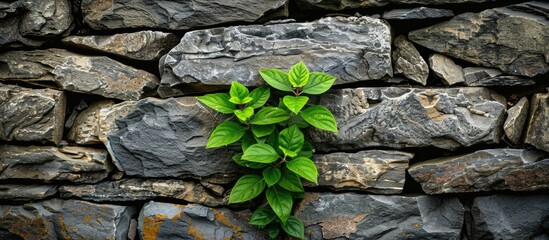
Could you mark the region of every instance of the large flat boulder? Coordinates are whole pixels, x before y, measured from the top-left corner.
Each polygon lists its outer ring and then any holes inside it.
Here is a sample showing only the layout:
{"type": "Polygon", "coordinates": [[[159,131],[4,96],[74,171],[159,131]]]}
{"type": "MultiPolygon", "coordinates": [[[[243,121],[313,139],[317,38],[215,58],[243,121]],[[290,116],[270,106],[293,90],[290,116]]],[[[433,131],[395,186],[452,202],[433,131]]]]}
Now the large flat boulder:
{"type": "Polygon", "coordinates": [[[400,6],[404,4],[417,5],[432,5],[468,3],[480,3],[484,2],[497,1],[495,0],[350,0],[297,0],[298,6],[304,9],[315,9],[340,10],[352,8],[366,8],[379,7],[389,5],[398,5],[400,6]]]}
{"type": "Polygon", "coordinates": [[[549,93],[539,93],[533,95],[530,104],[530,111],[529,116],[527,122],[527,126],[524,141],[534,146],[539,149],[549,152],[549,93]]]}
{"type": "Polygon", "coordinates": [[[53,196],[58,193],[58,185],[43,185],[33,184],[29,185],[17,184],[0,184],[0,199],[4,200],[15,201],[27,201],[38,200],[53,196]]]}

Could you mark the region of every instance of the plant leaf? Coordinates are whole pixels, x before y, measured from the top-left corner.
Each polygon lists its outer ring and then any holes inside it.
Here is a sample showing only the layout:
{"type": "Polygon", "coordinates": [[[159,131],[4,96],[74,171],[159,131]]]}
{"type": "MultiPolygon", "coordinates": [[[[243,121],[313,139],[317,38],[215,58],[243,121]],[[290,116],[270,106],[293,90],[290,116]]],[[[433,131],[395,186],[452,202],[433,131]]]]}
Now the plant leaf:
{"type": "Polygon", "coordinates": [[[271,227],[267,229],[268,234],[271,239],[275,239],[279,234],[280,232],[279,228],[275,227],[271,227]]]}
{"type": "Polygon", "coordinates": [[[285,111],[281,109],[273,107],[265,107],[258,111],[255,115],[255,116],[251,122],[252,124],[259,125],[265,125],[277,123],[285,121],[289,119],[290,115],[285,111]]]}
{"type": "Polygon", "coordinates": [[[286,162],[286,166],[289,170],[306,179],[316,184],[318,184],[318,172],[316,167],[313,161],[308,158],[304,157],[299,157],[290,161],[286,162]]]}
{"type": "Polygon", "coordinates": [[[237,181],[235,185],[231,191],[229,198],[229,204],[234,203],[239,203],[247,201],[252,199],[256,197],[263,192],[265,186],[265,182],[263,178],[257,175],[244,175],[237,181]]]}
{"type": "Polygon", "coordinates": [[[283,99],[283,101],[286,107],[295,114],[298,114],[299,112],[305,105],[308,101],[310,99],[306,96],[285,96],[283,99]]]}
{"type": "Polygon", "coordinates": [[[243,121],[245,121],[249,118],[254,114],[254,109],[251,107],[245,107],[244,109],[240,110],[241,109],[234,110],[234,114],[238,117],[237,118],[243,121]]]}
{"type": "Polygon", "coordinates": [[[302,87],[307,84],[309,80],[309,76],[310,74],[308,69],[302,61],[300,61],[291,68],[289,72],[288,77],[290,82],[294,88],[298,88],[302,87]]]}
{"type": "Polygon", "coordinates": [[[293,89],[291,84],[288,78],[288,74],[278,69],[263,69],[265,70],[260,70],[259,72],[263,79],[271,86],[276,89],[283,91],[288,91],[293,92],[293,89]]]}
{"type": "Polygon", "coordinates": [[[262,169],[269,165],[268,164],[252,162],[247,161],[242,159],[243,152],[235,155],[232,158],[237,164],[241,166],[250,168],[255,169],[262,169]]]}
{"type": "Polygon", "coordinates": [[[251,146],[247,148],[242,157],[242,159],[252,162],[265,163],[271,163],[279,159],[279,155],[277,153],[270,145],[266,144],[259,143],[251,146]]]}
{"type": "Polygon", "coordinates": [[[215,93],[213,94],[207,94],[203,96],[196,97],[196,99],[205,105],[215,110],[224,114],[232,114],[236,107],[234,104],[229,101],[230,97],[229,94],[223,93],[215,93]]]}
{"type": "Polygon", "coordinates": [[[291,216],[287,219],[286,223],[282,223],[281,226],[282,228],[287,234],[300,239],[304,239],[304,226],[301,220],[295,216],[291,216]]]}
{"type": "MultiPolygon", "coordinates": [[[[249,96],[249,91],[245,86],[238,82],[234,81],[231,83],[231,87],[229,92],[230,96],[230,101],[236,104],[244,104],[245,98],[249,96]]],[[[247,101],[249,102],[252,100],[251,98],[247,101]]]]}
{"type": "Polygon", "coordinates": [[[264,105],[268,100],[270,97],[270,88],[267,86],[263,86],[253,90],[249,95],[252,99],[253,100],[248,103],[248,107],[251,107],[255,109],[260,107],[264,105]]]}
{"type": "Polygon", "coordinates": [[[263,137],[267,136],[272,133],[275,129],[275,125],[273,124],[269,124],[271,125],[252,125],[252,131],[255,137],[263,137]]]}
{"type": "Polygon", "coordinates": [[[268,224],[274,220],[277,216],[276,215],[272,210],[272,209],[265,207],[261,207],[263,208],[258,208],[253,214],[250,219],[248,223],[252,225],[264,226],[268,224]]]}
{"type": "Polygon", "coordinates": [[[310,73],[310,75],[308,83],[304,86],[303,87],[302,92],[307,94],[318,95],[316,94],[321,94],[329,90],[334,83],[336,79],[336,78],[330,75],[324,73],[318,72],[312,72],[314,73],[310,73]]]}
{"type": "Polygon", "coordinates": [[[287,168],[283,167],[281,170],[282,175],[281,178],[277,184],[281,187],[289,191],[294,192],[302,192],[304,191],[300,178],[295,174],[287,169],[287,168]]]}
{"type": "Polygon", "coordinates": [[[213,148],[227,145],[235,142],[241,139],[244,134],[246,130],[245,128],[237,123],[229,121],[225,121],[217,126],[212,132],[208,140],[206,148],[213,148]]]}
{"type": "Polygon", "coordinates": [[[323,106],[315,105],[307,108],[300,112],[300,114],[304,120],[313,126],[320,129],[337,133],[338,132],[337,125],[335,119],[330,111],[323,106]]]}
{"type": "Polygon", "coordinates": [[[283,151],[285,155],[292,157],[297,156],[303,146],[304,142],[304,136],[303,134],[296,125],[291,125],[290,127],[285,129],[280,132],[278,140],[279,144],[279,148],[283,151]]]}
{"type": "Polygon", "coordinates": [[[263,176],[265,180],[265,181],[269,187],[272,186],[278,182],[281,177],[281,172],[279,168],[268,167],[263,170],[263,176]]]}
{"type": "Polygon", "coordinates": [[[250,146],[256,143],[254,137],[251,132],[246,132],[242,138],[241,144],[242,146],[242,150],[243,152],[250,146]]]}
{"type": "Polygon", "coordinates": [[[300,152],[296,157],[302,157],[311,158],[313,156],[314,150],[313,146],[307,141],[305,139],[304,144],[300,152]]]}
{"type": "Polygon", "coordinates": [[[284,189],[277,186],[267,187],[266,196],[267,200],[270,205],[272,209],[283,223],[286,222],[290,215],[293,204],[293,200],[290,192],[289,192],[284,189]]]}
{"type": "Polygon", "coordinates": [[[275,149],[279,155],[279,156],[283,156],[284,154],[282,150],[278,147],[279,145],[278,141],[278,137],[279,135],[278,130],[275,129],[272,134],[269,135],[267,139],[267,143],[275,149]]]}

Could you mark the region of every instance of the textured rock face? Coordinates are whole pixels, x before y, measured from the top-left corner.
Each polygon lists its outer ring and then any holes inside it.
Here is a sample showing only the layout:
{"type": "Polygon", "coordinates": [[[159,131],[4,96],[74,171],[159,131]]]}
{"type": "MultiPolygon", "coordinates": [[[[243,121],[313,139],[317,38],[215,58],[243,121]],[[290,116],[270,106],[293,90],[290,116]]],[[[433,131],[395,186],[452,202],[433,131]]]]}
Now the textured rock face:
{"type": "Polygon", "coordinates": [[[509,140],[514,143],[518,143],[521,137],[524,125],[527,117],[529,105],[528,99],[525,97],[523,97],[512,107],[508,109],[507,113],[507,117],[504,124],[504,130],[506,135],[509,140]]]}
{"type": "Polygon", "coordinates": [[[323,186],[338,190],[358,190],[384,194],[392,194],[401,193],[405,182],[405,172],[409,161],[413,156],[413,154],[397,151],[368,150],[355,153],[335,153],[323,155],[315,155],[313,160],[315,163],[319,172],[318,186],[323,186]]]}
{"type": "Polygon", "coordinates": [[[94,36],[71,36],[61,39],[63,43],[81,48],[94,50],[109,54],[112,54],[131,59],[147,61],[156,60],[160,59],[161,56],[165,54],[179,42],[179,38],[174,34],[155,31],[138,31],[140,32],[118,34],[107,36],[96,35],[94,36]]]}
{"type": "Polygon", "coordinates": [[[0,199],[4,199],[18,201],[24,201],[39,200],[57,194],[58,190],[58,186],[54,185],[33,185],[11,184],[0,184],[0,199]]]}
{"type": "Polygon", "coordinates": [[[472,231],[473,239],[491,239],[514,240],[539,239],[545,239],[549,238],[549,203],[549,195],[514,196],[510,195],[491,195],[493,196],[476,197],[473,202],[473,206],[471,210],[473,218],[472,231]]]}
{"type": "Polygon", "coordinates": [[[168,0],[164,1],[146,0],[109,0],[98,3],[92,0],[83,0],[81,6],[84,18],[83,21],[92,28],[98,30],[128,28],[155,28],[177,30],[185,30],[193,28],[208,26],[240,21],[249,22],[253,22],[264,16],[268,12],[279,8],[286,4],[287,0],[217,0],[213,1],[201,0],[189,2],[185,1],[168,0]]]}
{"type": "Polygon", "coordinates": [[[197,203],[208,206],[215,207],[223,204],[223,199],[212,195],[202,185],[187,181],[177,180],[149,179],[124,179],[119,181],[103,182],[93,185],[62,186],[60,189],[61,197],[65,198],[76,197],[86,200],[97,201],[126,201],[149,200],[159,197],[178,199],[193,203],[197,203]]]}
{"type": "Polygon", "coordinates": [[[340,194],[322,193],[307,193],[304,199],[296,210],[297,214],[302,220],[307,228],[305,232],[309,235],[320,237],[311,239],[331,239],[341,237],[353,239],[459,239],[464,215],[464,208],[457,198],[440,198],[424,196],[416,197],[371,195],[362,195],[351,193],[340,194]]]}
{"type": "Polygon", "coordinates": [[[394,44],[396,49],[392,53],[394,69],[394,73],[398,74],[402,74],[406,77],[423,85],[426,85],[429,74],[429,69],[427,64],[412,43],[407,40],[406,37],[401,35],[394,39],[394,44]]]}
{"type": "Polygon", "coordinates": [[[408,170],[410,174],[422,187],[425,192],[431,194],[490,191],[504,190],[521,191],[543,190],[549,188],[549,159],[541,160],[545,153],[539,151],[515,149],[488,149],[461,156],[441,158],[415,164],[411,166],[408,170]]]}
{"type": "Polygon", "coordinates": [[[188,32],[182,39],[180,44],[170,51],[159,63],[162,77],[159,95],[165,97],[195,92],[199,90],[204,91],[204,85],[230,85],[234,79],[248,86],[257,86],[265,83],[259,75],[258,70],[268,68],[289,69],[294,63],[303,60],[311,71],[325,72],[337,78],[336,84],[349,83],[365,80],[380,79],[386,76],[392,76],[391,55],[391,34],[389,26],[381,20],[367,17],[355,18],[330,17],[307,23],[291,23],[262,26],[258,25],[221,28],[188,32]]]}
{"type": "Polygon", "coordinates": [[[463,82],[465,81],[462,67],[456,64],[455,64],[453,60],[441,54],[434,54],[429,57],[429,64],[431,69],[437,78],[438,77],[445,85],[451,85],[463,82]]]}
{"type": "Polygon", "coordinates": [[[105,145],[113,162],[119,170],[123,168],[119,165],[111,148],[107,136],[111,133],[116,131],[119,129],[115,123],[117,119],[120,119],[126,116],[130,113],[134,111],[136,107],[137,101],[126,101],[121,103],[113,105],[109,107],[105,107],[100,109],[98,115],[99,140],[105,145]]]}
{"type": "Polygon", "coordinates": [[[162,239],[166,240],[189,239],[234,239],[255,240],[268,239],[267,235],[262,231],[247,224],[247,220],[248,216],[242,216],[224,208],[216,209],[206,207],[196,204],[180,205],[156,202],[152,201],[144,205],[139,216],[139,231],[141,239],[146,240],[162,239]],[[179,229],[174,232],[173,229],[179,229]]]}
{"type": "Polygon", "coordinates": [[[0,84],[0,140],[9,141],[46,141],[58,144],[62,138],[66,104],[65,94],[63,92],[49,89],[32,89],[9,85],[0,84]]]}
{"type": "Polygon", "coordinates": [[[99,138],[100,133],[99,124],[99,112],[102,108],[106,108],[115,104],[110,100],[102,100],[104,101],[99,101],[92,104],[82,112],[78,114],[71,129],[67,135],[67,139],[72,141],[80,145],[85,145],[102,143],[99,138]]]}
{"type": "Polygon", "coordinates": [[[230,158],[234,154],[233,150],[225,148],[215,149],[205,149],[207,139],[216,125],[221,122],[224,118],[221,114],[217,114],[198,103],[194,97],[183,97],[174,99],[161,100],[155,99],[143,99],[137,105],[136,110],[117,122],[119,130],[108,135],[110,147],[117,161],[117,165],[122,167],[121,171],[125,171],[127,175],[146,177],[178,177],[186,175],[201,177],[216,175],[224,176],[239,173],[239,168],[230,158]]]}
{"type": "Polygon", "coordinates": [[[410,32],[409,37],[413,41],[430,49],[481,65],[488,67],[496,67],[507,73],[515,75],[532,76],[549,72],[549,21],[544,14],[549,4],[541,1],[534,1],[501,8],[491,9],[478,13],[465,13],[457,16],[447,22],[423,29],[410,32]]]}
{"type": "Polygon", "coordinates": [[[316,130],[310,131],[309,135],[317,148],[326,150],[333,149],[350,150],[376,146],[383,146],[397,148],[433,146],[446,149],[450,149],[482,143],[497,143],[500,139],[505,110],[505,99],[501,96],[484,88],[419,89],[409,88],[392,88],[365,88],[334,90],[322,95],[319,103],[331,110],[338,123],[339,131],[337,135],[332,133],[316,130]]]}
{"type": "Polygon", "coordinates": [[[537,148],[549,152],[549,93],[541,93],[533,95],[533,96],[530,102],[530,115],[528,119],[528,126],[526,131],[525,142],[531,144],[537,148]]]}
{"type": "Polygon", "coordinates": [[[32,179],[48,181],[69,181],[77,183],[94,183],[106,178],[112,167],[107,160],[107,151],[95,149],[69,146],[61,148],[42,146],[30,146],[26,147],[6,145],[0,145],[0,179],[32,179]]]}
{"type": "Polygon", "coordinates": [[[394,9],[383,13],[382,18],[392,20],[398,20],[419,19],[437,18],[450,17],[455,16],[451,10],[431,8],[427,7],[417,7],[419,8],[407,9],[394,9]]]}
{"type": "Polygon", "coordinates": [[[109,98],[114,98],[124,100],[137,100],[152,93],[158,84],[158,80],[153,74],[127,66],[106,57],[93,57],[85,56],[73,53],[60,49],[49,49],[45,50],[23,51],[13,51],[0,54],[0,81],[5,80],[9,80],[22,81],[38,85],[60,88],[64,90],[99,95],[109,98]]]}
{"type": "Polygon", "coordinates": [[[392,4],[410,4],[433,5],[445,4],[464,3],[477,3],[494,1],[496,0],[350,0],[352,1],[346,0],[298,0],[299,7],[307,9],[310,8],[319,8],[331,10],[339,10],[351,8],[361,8],[378,7],[387,5],[392,4]]]}

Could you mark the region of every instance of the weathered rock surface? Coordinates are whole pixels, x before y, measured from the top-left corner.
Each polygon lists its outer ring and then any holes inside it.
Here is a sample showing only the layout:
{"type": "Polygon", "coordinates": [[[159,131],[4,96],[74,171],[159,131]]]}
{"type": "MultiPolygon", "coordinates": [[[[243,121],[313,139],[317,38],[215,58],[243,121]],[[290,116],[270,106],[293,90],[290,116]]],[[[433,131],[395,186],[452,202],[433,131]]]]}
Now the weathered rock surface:
{"type": "Polygon", "coordinates": [[[429,65],[435,76],[439,78],[443,83],[447,85],[451,85],[464,82],[465,81],[462,67],[456,64],[455,64],[453,60],[441,54],[437,54],[430,55],[429,60],[429,65]]]}
{"type": "Polygon", "coordinates": [[[391,36],[390,27],[383,20],[366,17],[330,17],[307,23],[291,23],[262,26],[258,25],[210,29],[188,32],[182,39],[180,44],[170,51],[160,62],[160,69],[162,77],[159,93],[161,97],[166,97],[201,91],[209,84],[210,91],[219,85],[230,85],[234,79],[248,86],[256,86],[264,84],[257,70],[268,68],[288,69],[298,61],[304,61],[311,71],[325,72],[336,77],[336,84],[348,83],[366,80],[380,79],[386,76],[392,76],[391,55],[391,36]]]}
{"type": "Polygon", "coordinates": [[[331,10],[339,10],[351,8],[363,8],[378,7],[393,4],[401,5],[404,4],[437,5],[444,4],[471,3],[477,3],[494,1],[496,0],[381,0],[351,0],[353,1],[345,0],[297,0],[300,7],[305,9],[314,8],[319,8],[331,10]]]}
{"type": "Polygon", "coordinates": [[[160,29],[183,30],[234,22],[253,22],[264,16],[269,12],[280,8],[286,4],[287,0],[220,0],[214,1],[200,0],[191,2],[171,0],[157,2],[148,0],[109,0],[99,3],[99,4],[92,0],[83,0],[81,4],[84,19],[82,20],[92,28],[97,30],[129,28],[155,28],[160,29]]]}
{"type": "Polygon", "coordinates": [[[76,54],[62,49],[46,49],[48,50],[16,51],[6,52],[0,54],[0,81],[5,80],[9,80],[22,81],[38,85],[58,88],[69,91],[100,95],[109,98],[114,98],[124,100],[137,100],[153,93],[158,84],[158,80],[153,74],[124,65],[107,57],[93,57],[76,54]]]}
{"type": "Polygon", "coordinates": [[[54,185],[40,185],[32,184],[34,185],[11,184],[0,184],[0,199],[5,199],[15,201],[25,201],[38,200],[46,198],[57,194],[58,190],[58,186],[54,185]]]}
{"type": "Polygon", "coordinates": [[[131,216],[136,213],[135,207],[131,207],[112,205],[101,205],[78,200],[67,200],[53,199],[51,200],[26,204],[19,206],[0,205],[0,231],[13,239],[42,239],[46,240],[55,239],[61,239],[65,240],[74,239],[96,239],[100,240],[117,239],[126,240],[131,216]]]}
{"type": "Polygon", "coordinates": [[[391,87],[389,88],[365,88],[332,90],[322,95],[319,104],[327,107],[335,116],[339,129],[338,135],[326,131],[314,130],[310,131],[309,135],[317,148],[327,151],[335,149],[344,150],[357,150],[367,147],[380,146],[397,148],[434,146],[445,149],[455,149],[462,146],[469,146],[482,143],[498,143],[501,136],[505,110],[505,98],[485,88],[416,89],[391,87]]]}
{"type": "Polygon", "coordinates": [[[403,189],[405,180],[405,174],[408,167],[409,160],[413,157],[413,154],[397,151],[370,150],[353,153],[334,153],[322,155],[315,155],[313,159],[319,172],[318,185],[338,190],[357,190],[383,194],[394,194],[401,193],[403,189]]]}
{"type": "Polygon", "coordinates": [[[139,101],[135,111],[120,120],[116,121],[119,130],[108,135],[110,147],[122,171],[131,176],[150,177],[172,177],[189,176],[200,177],[233,175],[242,171],[231,159],[235,152],[229,148],[205,149],[208,138],[214,128],[225,118],[220,114],[214,113],[214,111],[202,105],[193,97],[183,97],[163,100],[149,98],[139,101]]]}
{"type": "Polygon", "coordinates": [[[463,72],[466,83],[467,82],[473,83],[487,78],[492,78],[504,74],[500,71],[496,69],[487,68],[481,67],[468,67],[463,69],[463,72]]]}
{"type": "Polygon", "coordinates": [[[61,198],[66,198],[77,197],[81,199],[95,201],[126,201],[149,200],[159,197],[178,199],[193,203],[197,203],[211,207],[215,207],[223,204],[223,199],[211,194],[201,185],[190,181],[154,179],[125,179],[118,181],[103,182],[93,185],[86,185],[64,186],[60,187],[61,198]]]}
{"type": "Polygon", "coordinates": [[[395,46],[392,55],[394,70],[394,74],[402,74],[406,77],[410,79],[423,85],[426,85],[429,74],[429,69],[427,64],[412,43],[407,40],[405,36],[402,35],[395,38],[393,43],[395,46]]]}
{"type": "Polygon", "coordinates": [[[464,192],[496,191],[501,190],[524,191],[540,190],[549,189],[549,159],[541,160],[545,153],[540,151],[516,149],[488,149],[486,150],[480,150],[473,153],[454,157],[445,157],[415,164],[410,167],[408,171],[413,178],[419,183],[427,194],[457,193],[464,192]]]}
{"type": "Polygon", "coordinates": [[[419,8],[405,9],[394,9],[383,13],[382,18],[392,20],[399,20],[418,19],[441,18],[449,17],[453,17],[454,13],[450,10],[433,8],[425,7],[417,7],[419,8]]]}
{"type": "Polygon", "coordinates": [[[99,35],[87,36],[71,36],[61,39],[63,43],[81,48],[94,50],[108,54],[112,54],[130,59],[147,61],[158,60],[172,48],[178,44],[180,39],[174,34],[157,31],[138,31],[140,32],[115,34],[108,36],[99,35]]]}
{"type": "Polygon", "coordinates": [[[107,135],[114,132],[120,129],[116,125],[116,120],[124,117],[135,110],[138,101],[126,101],[121,103],[106,107],[100,109],[98,115],[99,139],[106,147],[113,162],[118,169],[123,169],[118,163],[108,141],[107,135]]]}
{"type": "Polygon", "coordinates": [[[77,183],[94,183],[106,178],[112,167],[110,165],[107,159],[108,155],[105,150],[69,146],[61,148],[42,146],[26,146],[0,145],[0,179],[32,179],[48,181],[69,181],[77,183]]]}
{"type": "Polygon", "coordinates": [[[541,1],[532,1],[502,8],[489,9],[478,13],[466,13],[458,15],[449,21],[426,28],[410,32],[409,36],[410,40],[435,51],[439,52],[477,64],[488,67],[496,67],[509,74],[527,76],[531,77],[549,72],[549,21],[546,16],[546,11],[549,7],[549,3],[541,1]]]}
{"type": "Polygon", "coordinates": [[[63,135],[63,126],[65,118],[66,98],[63,92],[50,89],[32,89],[9,85],[0,84],[0,140],[9,141],[37,141],[59,143],[63,135]]]}
{"type": "Polygon", "coordinates": [[[69,0],[52,0],[30,1],[19,0],[17,1],[7,1],[0,2],[0,46],[5,46],[18,47],[23,45],[38,46],[42,44],[47,40],[67,34],[73,21],[73,17],[71,9],[71,5],[69,0]]]}
{"type": "Polygon", "coordinates": [[[301,218],[307,228],[305,232],[309,235],[320,237],[311,239],[332,239],[342,237],[350,239],[459,239],[464,216],[464,208],[457,198],[441,198],[425,196],[412,197],[400,196],[366,195],[351,193],[340,194],[322,193],[306,193],[305,197],[296,210],[297,216],[301,218]]]}
{"type": "Polygon", "coordinates": [[[144,205],[139,216],[139,231],[141,239],[146,240],[162,239],[167,240],[190,239],[234,239],[255,240],[268,239],[266,232],[247,224],[247,220],[251,215],[249,211],[245,214],[236,213],[224,208],[213,209],[196,204],[180,205],[152,201],[144,205]]]}
{"type": "Polygon", "coordinates": [[[549,152],[549,93],[537,93],[539,94],[534,94],[530,102],[530,111],[528,121],[528,126],[526,130],[525,143],[531,144],[537,148],[545,151],[549,152]]]}
{"type": "Polygon", "coordinates": [[[529,103],[527,98],[523,97],[513,106],[507,110],[507,117],[504,123],[504,130],[506,135],[509,140],[514,143],[518,143],[521,137],[522,133],[528,114],[529,103]]]}
{"type": "Polygon", "coordinates": [[[512,195],[493,195],[491,196],[476,197],[473,202],[473,205],[471,210],[473,219],[472,228],[472,239],[491,239],[514,240],[541,239],[549,239],[549,200],[549,195],[514,196],[512,195]]]}
{"type": "Polygon", "coordinates": [[[468,86],[523,86],[534,85],[535,81],[534,80],[516,76],[498,76],[494,77],[490,77],[481,79],[474,81],[467,81],[466,84],[468,86]]]}
{"type": "Polygon", "coordinates": [[[106,108],[115,104],[112,100],[101,100],[93,103],[87,108],[78,114],[76,118],[72,127],[67,135],[67,139],[76,143],[80,145],[86,145],[102,143],[99,138],[100,133],[99,124],[99,112],[102,108],[106,108]]]}

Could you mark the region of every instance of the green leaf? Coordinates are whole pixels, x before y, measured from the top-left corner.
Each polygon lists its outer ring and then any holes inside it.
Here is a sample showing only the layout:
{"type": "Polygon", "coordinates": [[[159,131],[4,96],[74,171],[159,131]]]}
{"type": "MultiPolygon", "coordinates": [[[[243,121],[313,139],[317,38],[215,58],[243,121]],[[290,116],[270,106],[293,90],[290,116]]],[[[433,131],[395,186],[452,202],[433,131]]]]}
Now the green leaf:
{"type": "Polygon", "coordinates": [[[315,106],[311,106],[307,108],[300,112],[300,114],[303,118],[306,121],[313,126],[320,129],[337,133],[338,129],[337,130],[337,125],[335,119],[330,111],[326,108],[322,106],[316,105],[315,106]]]}
{"type": "Polygon", "coordinates": [[[254,98],[248,97],[243,98],[245,99],[240,99],[236,97],[232,97],[228,100],[232,103],[237,104],[245,104],[252,101],[253,99],[254,98]]]}
{"type": "Polygon", "coordinates": [[[242,159],[243,152],[235,155],[232,158],[237,164],[241,166],[250,168],[255,169],[262,169],[269,165],[268,164],[252,162],[247,161],[242,159]]]}
{"type": "Polygon", "coordinates": [[[288,74],[280,70],[276,69],[263,69],[265,70],[260,70],[259,72],[263,79],[271,86],[276,89],[283,91],[288,91],[293,92],[292,84],[290,82],[288,78],[288,74]]]}
{"type": "Polygon", "coordinates": [[[298,88],[302,87],[308,83],[309,79],[309,71],[308,69],[302,61],[300,61],[291,68],[289,72],[288,77],[290,82],[294,88],[298,88]]]}
{"type": "Polygon", "coordinates": [[[290,127],[285,129],[280,132],[278,140],[279,144],[279,148],[283,151],[285,155],[292,157],[297,156],[303,146],[304,142],[304,136],[303,134],[296,125],[291,125],[290,127]]]}
{"type": "Polygon", "coordinates": [[[267,200],[270,205],[272,209],[283,223],[287,223],[286,222],[290,215],[293,204],[293,199],[290,192],[277,186],[267,187],[266,196],[267,200]]]}
{"type": "Polygon", "coordinates": [[[302,157],[311,158],[313,156],[314,150],[313,146],[307,141],[305,141],[303,146],[300,152],[296,157],[302,157]]]}
{"type": "Polygon", "coordinates": [[[248,89],[243,85],[238,82],[233,81],[231,84],[230,93],[229,91],[230,97],[230,101],[236,104],[244,104],[251,101],[252,99],[253,98],[245,99],[250,96],[248,95],[250,94],[248,89]]]}
{"type": "Polygon", "coordinates": [[[248,148],[247,148],[242,157],[242,159],[252,162],[265,163],[271,163],[279,159],[279,155],[277,153],[270,145],[258,143],[253,145],[248,148]]]}
{"type": "Polygon", "coordinates": [[[245,128],[237,123],[229,121],[225,121],[217,126],[213,131],[210,136],[208,140],[206,148],[213,148],[227,145],[235,142],[241,139],[244,134],[246,130],[245,128]]]}
{"type": "Polygon", "coordinates": [[[304,226],[301,220],[295,216],[291,216],[287,219],[286,223],[282,223],[281,226],[282,228],[287,234],[300,239],[304,239],[304,226]]]}
{"type": "Polygon", "coordinates": [[[251,132],[246,132],[242,138],[241,144],[242,146],[242,151],[244,152],[250,146],[256,143],[254,137],[251,132]]]}
{"type": "Polygon", "coordinates": [[[267,136],[272,133],[275,129],[275,125],[273,124],[269,124],[271,125],[252,125],[252,131],[255,137],[263,137],[267,136]]]}
{"type": "Polygon", "coordinates": [[[304,86],[303,87],[302,92],[307,94],[318,95],[316,94],[321,94],[329,90],[334,83],[336,79],[336,78],[330,75],[324,73],[318,72],[314,72],[310,74],[309,82],[304,86]]]}
{"type": "Polygon", "coordinates": [[[239,203],[247,201],[252,199],[256,197],[263,192],[265,187],[265,183],[264,179],[260,176],[256,175],[244,175],[237,181],[235,185],[231,191],[229,198],[229,204],[234,203],[239,203]]]}
{"type": "Polygon", "coordinates": [[[234,114],[238,117],[237,118],[243,121],[245,121],[254,114],[254,109],[251,107],[247,107],[241,110],[237,109],[238,110],[234,110],[234,114]]]}
{"type": "Polygon", "coordinates": [[[251,123],[257,125],[265,125],[277,123],[285,121],[289,119],[290,115],[285,111],[281,109],[273,107],[265,107],[258,111],[253,119],[251,123]]]}
{"type": "Polygon", "coordinates": [[[275,149],[279,155],[279,156],[283,156],[284,154],[280,148],[277,146],[279,146],[278,139],[279,134],[277,130],[275,129],[272,134],[269,135],[267,139],[267,143],[275,149]]]}
{"type": "Polygon", "coordinates": [[[271,239],[275,239],[279,234],[280,232],[279,228],[275,227],[272,227],[268,228],[267,232],[269,236],[271,239]]]}
{"type": "Polygon", "coordinates": [[[228,94],[224,93],[215,93],[213,94],[207,94],[203,96],[196,97],[196,99],[205,105],[215,110],[224,114],[232,114],[236,107],[234,104],[229,101],[230,97],[228,94]]]}
{"type": "Polygon", "coordinates": [[[288,122],[288,125],[296,124],[299,128],[306,128],[310,126],[310,124],[305,121],[300,115],[294,115],[293,118],[292,116],[288,122]]]}
{"type": "Polygon", "coordinates": [[[295,114],[298,114],[299,112],[305,105],[308,101],[310,99],[306,96],[285,96],[283,99],[283,101],[286,107],[295,114]]]}
{"type": "Polygon", "coordinates": [[[284,168],[281,169],[282,174],[281,178],[278,183],[278,185],[285,189],[289,191],[296,192],[303,192],[304,190],[300,178],[295,174],[284,167],[284,168]]]}
{"type": "Polygon", "coordinates": [[[270,96],[270,88],[267,86],[263,86],[253,90],[249,95],[253,100],[248,103],[248,107],[251,107],[255,109],[260,107],[264,105],[268,100],[270,96]]]}
{"type": "Polygon", "coordinates": [[[263,176],[265,180],[265,181],[269,187],[272,186],[278,182],[281,177],[281,172],[279,168],[268,167],[263,170],[263,176]]]}
{"type": "Polygon", "coordinates": [[[261,207],[263,208],[258,208],[253,214],[250,219],[248,223],[252,225],[264,226],[268,224],[274,220],[277,216],[276,215],[272,210],[272,209],[265,207],[261,207]]]}
{"type": "Polygon", "coordinates": [[[318,172],[316,167],[313,161],[308,158],[304,157],[300,157],[287,162],[286,161],[286,166],[289,170],[306,179],[314,183],[318,184],[318,172]]]}

